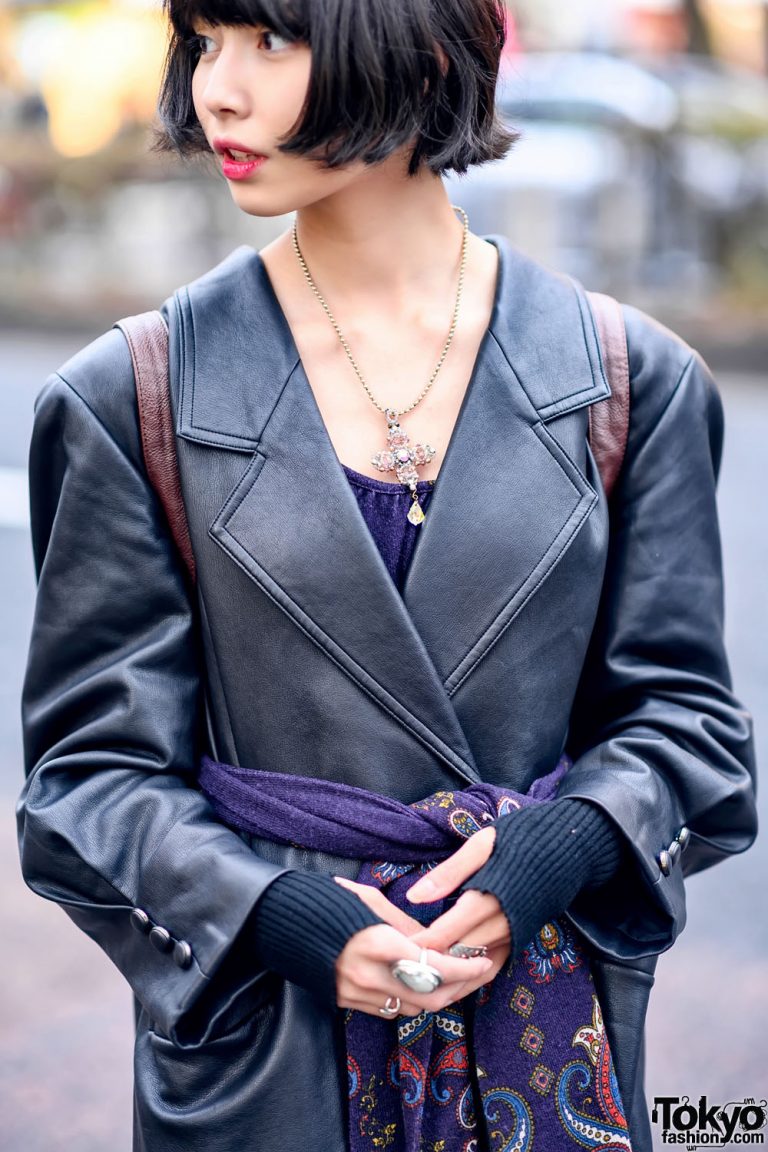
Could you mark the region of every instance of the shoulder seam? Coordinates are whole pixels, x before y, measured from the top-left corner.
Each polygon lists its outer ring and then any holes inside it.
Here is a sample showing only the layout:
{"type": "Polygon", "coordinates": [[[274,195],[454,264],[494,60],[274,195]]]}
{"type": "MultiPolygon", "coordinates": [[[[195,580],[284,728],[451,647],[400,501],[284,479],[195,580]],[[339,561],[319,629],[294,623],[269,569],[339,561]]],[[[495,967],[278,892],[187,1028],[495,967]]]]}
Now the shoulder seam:
{"type": "Polygon", "coordinates": [[[149,480],[142,462],[139,467],[123,445],[121,445],[112,432],[92,406],[79,392],[58,370],[50,375],[49,382],[58,379],[74,395],[89,413],[123,458],[131,467],[134,472],[146,486],[151,487],[149,480]]]}
{"type": "Polygon", "coordinates": [[[684,380],[689,373],[695,361],[696,354],[693,349],[681,369],[677,380],[670,394],[658,415],[657,419],[657,423],[663,419],[668,408],[676,396],[684,380]]]}

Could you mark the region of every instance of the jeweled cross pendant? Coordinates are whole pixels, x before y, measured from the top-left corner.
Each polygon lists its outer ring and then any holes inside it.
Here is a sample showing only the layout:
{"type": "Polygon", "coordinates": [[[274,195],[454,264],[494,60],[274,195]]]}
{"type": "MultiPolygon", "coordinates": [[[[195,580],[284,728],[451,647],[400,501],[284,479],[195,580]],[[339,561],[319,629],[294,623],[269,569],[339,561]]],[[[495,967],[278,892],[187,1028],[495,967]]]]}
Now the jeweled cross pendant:
{"type": "Polygon", "coordinates": [[[413,500],[407,519],[414,524],[420,524],[426,517],[419,503],[417,488],[418,476],[417,467],[426,464],[435,456],[436,450],[427,444],[410,444],[408,435],[401,427],[397,419],[397,413],[392,409],[385,409],[388,426],[387,437],[389,447],[371,457],[371,462],[381,471],[386,472],[394,470],[399,481],[410,488],[413,500]]]}

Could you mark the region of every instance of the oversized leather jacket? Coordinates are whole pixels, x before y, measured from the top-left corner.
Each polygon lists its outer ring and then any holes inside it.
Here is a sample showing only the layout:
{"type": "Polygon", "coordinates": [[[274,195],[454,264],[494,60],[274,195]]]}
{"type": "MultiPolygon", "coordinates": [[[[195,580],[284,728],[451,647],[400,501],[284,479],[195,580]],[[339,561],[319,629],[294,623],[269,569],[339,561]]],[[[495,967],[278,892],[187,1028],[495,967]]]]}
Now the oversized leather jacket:
{"type": "Polygon", "coordinates": [[[340,1013],[319,1004],[307,991],[255,966],[240,930],[266,886],[287,868],[322,869],[354,877],[358,863],[240,836],[220,823],[195,785],[197,761],[205,749],[227,763],[335,779],[410,801],[481,779],[524,791],[567,750],[575,760],[559,794],[587,798],[609,813],[626,838],[628,862],[611,886],[578,897],[567,913],[593,949],[595,975],[636,1152],[651,1148],[643,1091],[643,1022],[656,956],[672,944],[685,923],[684,876],[748,848],[756,834],[752,718],[734,695],[723,640],[723,588],[715,490],[723,439],[722,403],[708,369],[691,347],[632,307],[625,307],[631,371],[631,415],[626,460],[609,508],[587,440],[587,410],[610,393],[582,289],[527,259],[497,236],[501,260],[494,307],[401,597],[386,571],[325,429],[287,324],[258,253],[246,246],[165,301],[180,470],[199,578],[193,595],[144,469],[129,351],[118,328],[106,332],[52,374],[37,398],[29,464],[37,597],[22,703],[27,780],[18,809],[22,872],[34,891],[57,902],[108,954],[133,988],[137,1011],[135,1149],[156,1152],[290,1152],[309,1143],[325,1152],[343,1152],[345,1078],[340,1013]]]}

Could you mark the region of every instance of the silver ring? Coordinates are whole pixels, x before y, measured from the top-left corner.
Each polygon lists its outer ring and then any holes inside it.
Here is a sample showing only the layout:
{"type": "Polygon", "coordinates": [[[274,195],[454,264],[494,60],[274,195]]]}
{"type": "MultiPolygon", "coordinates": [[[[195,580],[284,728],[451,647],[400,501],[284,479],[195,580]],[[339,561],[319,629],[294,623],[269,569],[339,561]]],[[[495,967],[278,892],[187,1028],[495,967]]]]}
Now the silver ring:
{"type": "Polygon", "coordinates": [[[379,1013],[384,1017],[391,1018],[397,1015],[400,1011],[401,1005],[401,1001],[399,997],[388,997],[384,1007],[378,1009],[379,1013]]]}
{"type": "Polygon", "coordinates": [[[443,977],[437,969],[426,963],[427,949],[421,949],[418,961],[405,958],[398,961],[391,968],[391,974],[408,988],[417,993],[431,993],[443,984],[443,977]]]}
{"type": "Polygon", "coordinates": [[[488,946],[471,946],[460,943],[456,943],[448,949],[449,955],[460,958],[466,958],[487,957],[488,946]]]}

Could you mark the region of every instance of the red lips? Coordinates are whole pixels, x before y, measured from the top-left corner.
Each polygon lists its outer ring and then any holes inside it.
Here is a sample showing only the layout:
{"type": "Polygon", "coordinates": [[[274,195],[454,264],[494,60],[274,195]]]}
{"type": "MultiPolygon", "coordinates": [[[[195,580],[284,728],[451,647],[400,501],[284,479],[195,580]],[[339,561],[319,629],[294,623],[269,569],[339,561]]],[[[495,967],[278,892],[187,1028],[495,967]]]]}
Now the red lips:
{"type": "Polygon", "coordinates": [[[212,141],[212,146],[215,152],[221,155],[226,155],[232,152],[236,152],[248,154],[249,159],[262,159],[266,158],[264,155],[252,149],[247,145],[235,140],[231,138],[217,137],[212,141]]]}
{"type": "Polygon", "coordinates": [[[252,152],[247,146],[230,138],[216,137],[212,143],[214,151],[222,157],[222,172],[227,179],[236,180],[245,178],[263,166],[267,158],[264,154],[252,152]],[[232,153],[241,153],[239,157],[232,153]]]}

